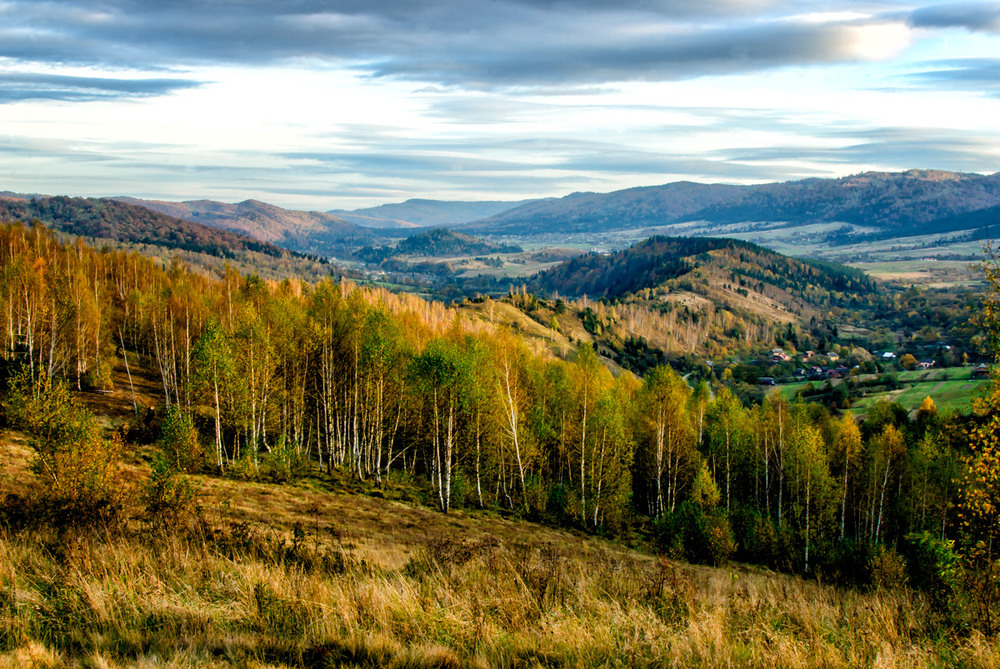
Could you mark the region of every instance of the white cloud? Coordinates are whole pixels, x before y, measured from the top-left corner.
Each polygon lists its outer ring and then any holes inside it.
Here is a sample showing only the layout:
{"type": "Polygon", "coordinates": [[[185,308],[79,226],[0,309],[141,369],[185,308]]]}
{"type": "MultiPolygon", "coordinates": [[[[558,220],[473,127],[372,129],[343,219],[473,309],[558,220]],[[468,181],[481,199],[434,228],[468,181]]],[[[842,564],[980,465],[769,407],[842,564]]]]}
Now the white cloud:
{"type": "Polygon", "coordinates": [[[244,3],[134,0],[0,3],[0,133],[0,189],[97,195],[113,193],[168,198],[265,199],[287,206],[328,209],[417,196],[457,199],[506,199],[653,184],[679,178],[747,183],[818,174],[844,174],[869,168],[926,167],[987,170],[1000,151],[994,120],[1000,113],[1000,86],[991,86],[999,45],[993,5],[937,6],[911,12],[886,12],[883,2],[846,2],[836,11],[812,11],[814,3],[768,2],[555,3],[506,0],[489,3],[378,3],[313,1],[244,3]]]}

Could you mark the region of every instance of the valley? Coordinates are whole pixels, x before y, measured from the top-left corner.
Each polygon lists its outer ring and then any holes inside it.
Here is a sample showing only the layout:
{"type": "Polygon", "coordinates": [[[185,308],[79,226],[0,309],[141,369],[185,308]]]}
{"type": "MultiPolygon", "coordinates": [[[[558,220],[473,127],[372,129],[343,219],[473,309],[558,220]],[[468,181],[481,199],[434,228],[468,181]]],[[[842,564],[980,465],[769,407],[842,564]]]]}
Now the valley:
{"type": "Polygon", "coordinates": [[[1000,666],[1000,373],[1000,0],[819,3],[787,2],[475,2],[0,0],[0,669],[702,669],[995,669],[1000,666]]]}
{"type": "MultiPolygon", "coordinates": [[[[4,333],[0,370],[0,558],[0,666],[124,666],[135,661],[183,666],[579,666],[693,664],[756,666],[777,653],[790,666],[994,664],[993,609],[975,546],[996,529],[979,505],[998,419],[994,363],[998,275],[989,261],[973,266],[975,237],[957,229],[894,238],[873,222],[779,224],[691,221],[594,231],[580,207],[568,233],[524,233],[529,221],[547,220],[559,199],[522,204],[531,217],[482,233],[478,226],[357,228],[344,213],[306,216],[257,203],[232,205],[9,196],[0,235],[0,332],[4,333]],[[280,220],[264,241],[245,233],[280,220]]],[[[724,188],[707,207],[730,217],[724,188]]],[[[630,192],[600,206],[638,205],[630,192]]],[[[704,198],[705,189],[677,186],[670,191],[704,198]]],[[[939,180],[922,172],[882,181],[939,180]]],[[[594,207],[601,198],[590,193],[569,198],[594,207]]]]}

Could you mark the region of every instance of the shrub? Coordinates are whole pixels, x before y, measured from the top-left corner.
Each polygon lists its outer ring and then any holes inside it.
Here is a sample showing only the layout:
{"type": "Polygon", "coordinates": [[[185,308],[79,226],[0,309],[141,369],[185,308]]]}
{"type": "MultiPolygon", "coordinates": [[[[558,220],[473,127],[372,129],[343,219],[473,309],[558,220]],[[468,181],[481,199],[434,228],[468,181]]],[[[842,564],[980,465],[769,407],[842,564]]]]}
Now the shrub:
{"type": "Polygon", "coordinates": [[[193,512],[195,507],[195,494],[189,481],[181,477],[168,459],[162,454],[158,454],[151,463],[151,476],[144,486],[142,493],[145,519],[156,528],[162,529],[175,528],[183,524],[193,512]]]}
{"type": "Polygon", "coordinates": [[[658,548],[662,554],[672,557],[683,557],[693,563],[718,565],[729,559],[735,551],[736,545],[728,518],[721,512],[705,512],[696,504],[686,501],[676,507],[675,511],[665,514],[655,522],[658,548]]]}
{"type": "Polygon", "coordinates": [[[157,443],[171,467],[181,472],[196,472],[200,467],[203,455],[198,433],[189,414],[183,411],[178,405],[169,408],[160,429],[160,435],[157,443]]]}
{"type": "Polygon", "coordinates": [[[87,389],[94,390],[110,391],[114,389],[114,384],[112,376],[113,365],[111,358],[106,356],[101,359],[98,364],[91,366],[85,373],[82,380],[83,387],[87,389]]]}
{"type": "Polygon", "coordinates": [[[565,483],[557,483],[549,487],[546,502],[546,512],[553,523],[560,524],[566,524],[569,518],[567,511],[569,493],[565,483]]]}
{"type": "Polygon", "coordinates": [[[872,557],[873,545],[865,541],[855,541],[849,538],[835,543],[830,552],[829,559],[824,566],[824,573],[831,581],[845,586],[866,587],[871,584],[871,570],[870,565],[872,557]]]}
{"type": "Polygon", "coordinates": [[[285,483],[300,478],[303,474],[307,464],[295,447],[294,443],[290,442],[285,435],[281,435],[269,451],[260,456],[259,475],[263,478],[276,483],[285,483]]]}
{"type": "Polygon", "coordinates": [[[2,402],[4,412],[11,425],[31,434],[29,444],[35,453],[31,467],[44,483],[35,502],[41,505],[39,513],[56,525],[80,525],[120,521],[124,489],[120,476],[119,463],[123,445],[120,435],[104,438],[98,423],[91,413],[77,404],[65,385],[44,375],[34,379],[26,367],[10,380],[8,391],[2,402]]]}
{"type": "Polygon", "coordinates": [[[880,545],[874,551],[869,561],[870,578],[872,587],[879,590],[896,589],[905,586],[907,582],[907,571],[905,559],[892,548],[880,545]]]}
{"type": "Polygon", "coordinates": [[[745,507],[737,507],[731,515],[730,519],[733,530],[733,538],[738,548],[737,554],[739,559],[749,562],[763,563],[773,567],[778,549],[778,539],[774,524],[756,509],[745,507]]]}
{"type": "Polygon", "coordinates": [[[927,596],[932,608],[937,612],[952,617],[956,614],[956,603],[959,587],[958,557],[954,551],[954,541],[938,539],[929,532],[909,535],[906,555],[908,568],[907,572],[909,583],[916,589],[923,591],[927,596]]]}

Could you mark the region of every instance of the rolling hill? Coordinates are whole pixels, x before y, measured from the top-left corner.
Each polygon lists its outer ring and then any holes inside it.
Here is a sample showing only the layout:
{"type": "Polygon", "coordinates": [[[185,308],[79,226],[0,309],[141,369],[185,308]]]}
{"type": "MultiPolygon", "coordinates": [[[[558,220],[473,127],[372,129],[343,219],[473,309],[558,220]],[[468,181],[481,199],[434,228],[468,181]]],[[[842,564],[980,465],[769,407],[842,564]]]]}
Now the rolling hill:
{"type": "Polygon", "coordinates": [[[531,201],[447,201],[424,199],[410,199],[401,203],[393,203],[350,211],[342,210],[333,210],[327,212],[362,227],[400,229],[427,227],[447,227],[461,224],[495,215],[526,204],[531,201]]]}
{"type": "MultiPolygon", "coordinates": [[[[883,235],[903,236],[936,232],[938,222],[954,231],[955,217],[1000,205],[1000,174],[984,175],[925,170],[913,170],[901,173],[867,173],[836,179],[816,179],[749,186],[679,182],[658,186],[628,189],[605,194],[577,193],[562,198],[534,202],[464,226],[464,230],[477,234],[526,235],[555,232],[560,233],[598,232],[696,222],[727,224],[746,222],[784,222],[790,225],[843,222],[874,229],[883,235]]],[[[700,234],[697,224],[686,232],[700,234]]]]}
{"type": "Polygon", "coordinates": [[[255,252],[277,258],[291,255],[289,251],[267,242],[258,240],[246,235],[180,219],[136,205],[111,199],[75,198],[59,196],[30,200],[19,198],[0,198],[0,221],[8,222],[37,220],[58,231],[75,235],[135,244],[143,244],[195,252],[220,257],[234,257],[240,253],[255,252]]]}
{"type": "Polygon", "coordinates": [[[759,319],[805,322],[831,308],[854,306],[876,291],[875,282],[861,271],[831,263],[798,260],[744,241],[708,238],[654,237],[611,255],[591,253],[579,256],[538,274],[527,283],[528,291],[571,297],[587,296],[655,307],[659,305],[683,305],[689,308],[709,305],[759,319]]]}
{"type": "Polygon", "coordinates": [[[376,240],[376,235],[370,231],[328,213],[289,210],[255,200],[248,200],[234,204],[205,200],[174,202],[143,200],[132,198],[115,198],[120,201],[132,204],[188,221],[200,223],[209,226],[238,232],[297,251],[325,255],[337,255],[376,240]]]}
{"type": "Polygon", "coordinates": [[[517,235],[531,235],[545,232],[570,233],[662,225],[673,222],[713,204],[731,200],[739,196],[746,187],[715,184],[711,185],[688,182],[676,182],[660,186],[634,188],[608,193],[575,193],[562,198],[535,201],[479,221],[463,226],[463,230],[480,234],[517,235]]]}
{"type": "Polygon", "coordinates": [[[359,252],[360,256],[370,262],[378,262],[385,259],[405,256],[434,258],[507,253],[518,253],[522,251],[520,247],[495,243],[476,238],[466,234],[443,228],[436,228],[415,234],[402,240],[394,247],[385,246],[376,248],[366,247],[359,252]]]}
{"type": "Polygon", "coordinates": [[[935,222],[1000,204],[1000,173],[988,176],[937,171],[912,170],[904,173],[881,173],[871,172],[839,179],[810,179],[802,181],[751,187],[735,200],[717,203],[682,217],[681,221],[702,219],[718,223],[728,223],[744,221],[777,220],[793,223],[820,222],[843,222],[872,227],[901,236],[937,232],[935,222]]]}

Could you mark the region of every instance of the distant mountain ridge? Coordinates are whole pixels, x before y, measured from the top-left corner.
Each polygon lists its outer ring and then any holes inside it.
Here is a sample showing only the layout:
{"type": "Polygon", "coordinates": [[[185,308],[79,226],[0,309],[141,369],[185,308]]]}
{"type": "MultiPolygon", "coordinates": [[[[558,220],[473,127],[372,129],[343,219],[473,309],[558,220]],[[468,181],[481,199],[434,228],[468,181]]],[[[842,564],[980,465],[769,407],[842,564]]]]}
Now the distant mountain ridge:
{"type": "Polygon", "coordinates": [[[332,255],[376,240],[376,235],[366,229],[327,213],[290,210],[252,199],[233,204],[207,200],[172,202],[120,197],[115,200],[140,206],[184,220],[242,233],[263,241],[279,245],[301,252],[325,255],[332,255]]]}
{"type": "Polygon", "coordinates": [[[985,175],[926,170],[911,170],[903,173],[870,172],[837,179],[813,179],[749,186],[677,182],[659,186],[635,188],[609,193],[576,193],[562,198],[538,201],[462,226],[463,230],[475,234],[498,235],[529,235],[544,232],[564,234],[650,227],[697,221],[720,223],[779,221],[791,224],[843,222],[872,227],[901,236],[929,232],[927,225],[1000,204],[1000,174],[985,175]]]}
{"type": "MultiPolygon", "coordinates": [[[[986,175],[927,170],[912,170],[898,173],[870,172],[834,179],[817,178],[749,186],[679,182],[600,193],[575,193],[563,197],[515,202],[493,201],[476,202],[417,199],[347,212],[293,211],[253,199],[233,204],[207,200],[172,202],[121,197],[116,200],[188,221],[240,233],[299,252],[324,256],[352,257],[364,246],[374,247],[431,228],[446,227],[479,237],[535,239],[545,244],[566,245],[568,235],[613,233],[604,239],[582,238],[572,243],[619,248],[622,243],[655,234],[753,237],[756,231],[786,229],[813,223],[832,226],[815,233],[819,244],[835,247],[874,240],[969,230],[982,237],[1000,212],[1000,174],[986,175]],[[370,226],[397,226],[395,230],[370,226]]],[[[28,201],[45,197],[7,194],[28,201]]]]}
{"type": "Polygon", "coordinates": [[[609,193],[574,193],[562,198],[535,201],[522,206],[461,227],[465,231],[481,234],[523,234],[538,232],[570,233],[660,225],[676,221],[711,204],[726,201],[739,195],[747,187],[718,184],[705,184],[683,181],[659,186],[638,187],[609,193]]]}
{"type": "Polygon", "coordinates": [[[392,203],[350,211],[344,210],[332,210],[327,212],[363,227],[397,229],[428,227],[444,227],[455,226],[491,216],[528,204],[535,200],[507,201],[448,201],[414,198],[401,203],[392,203]]]}

